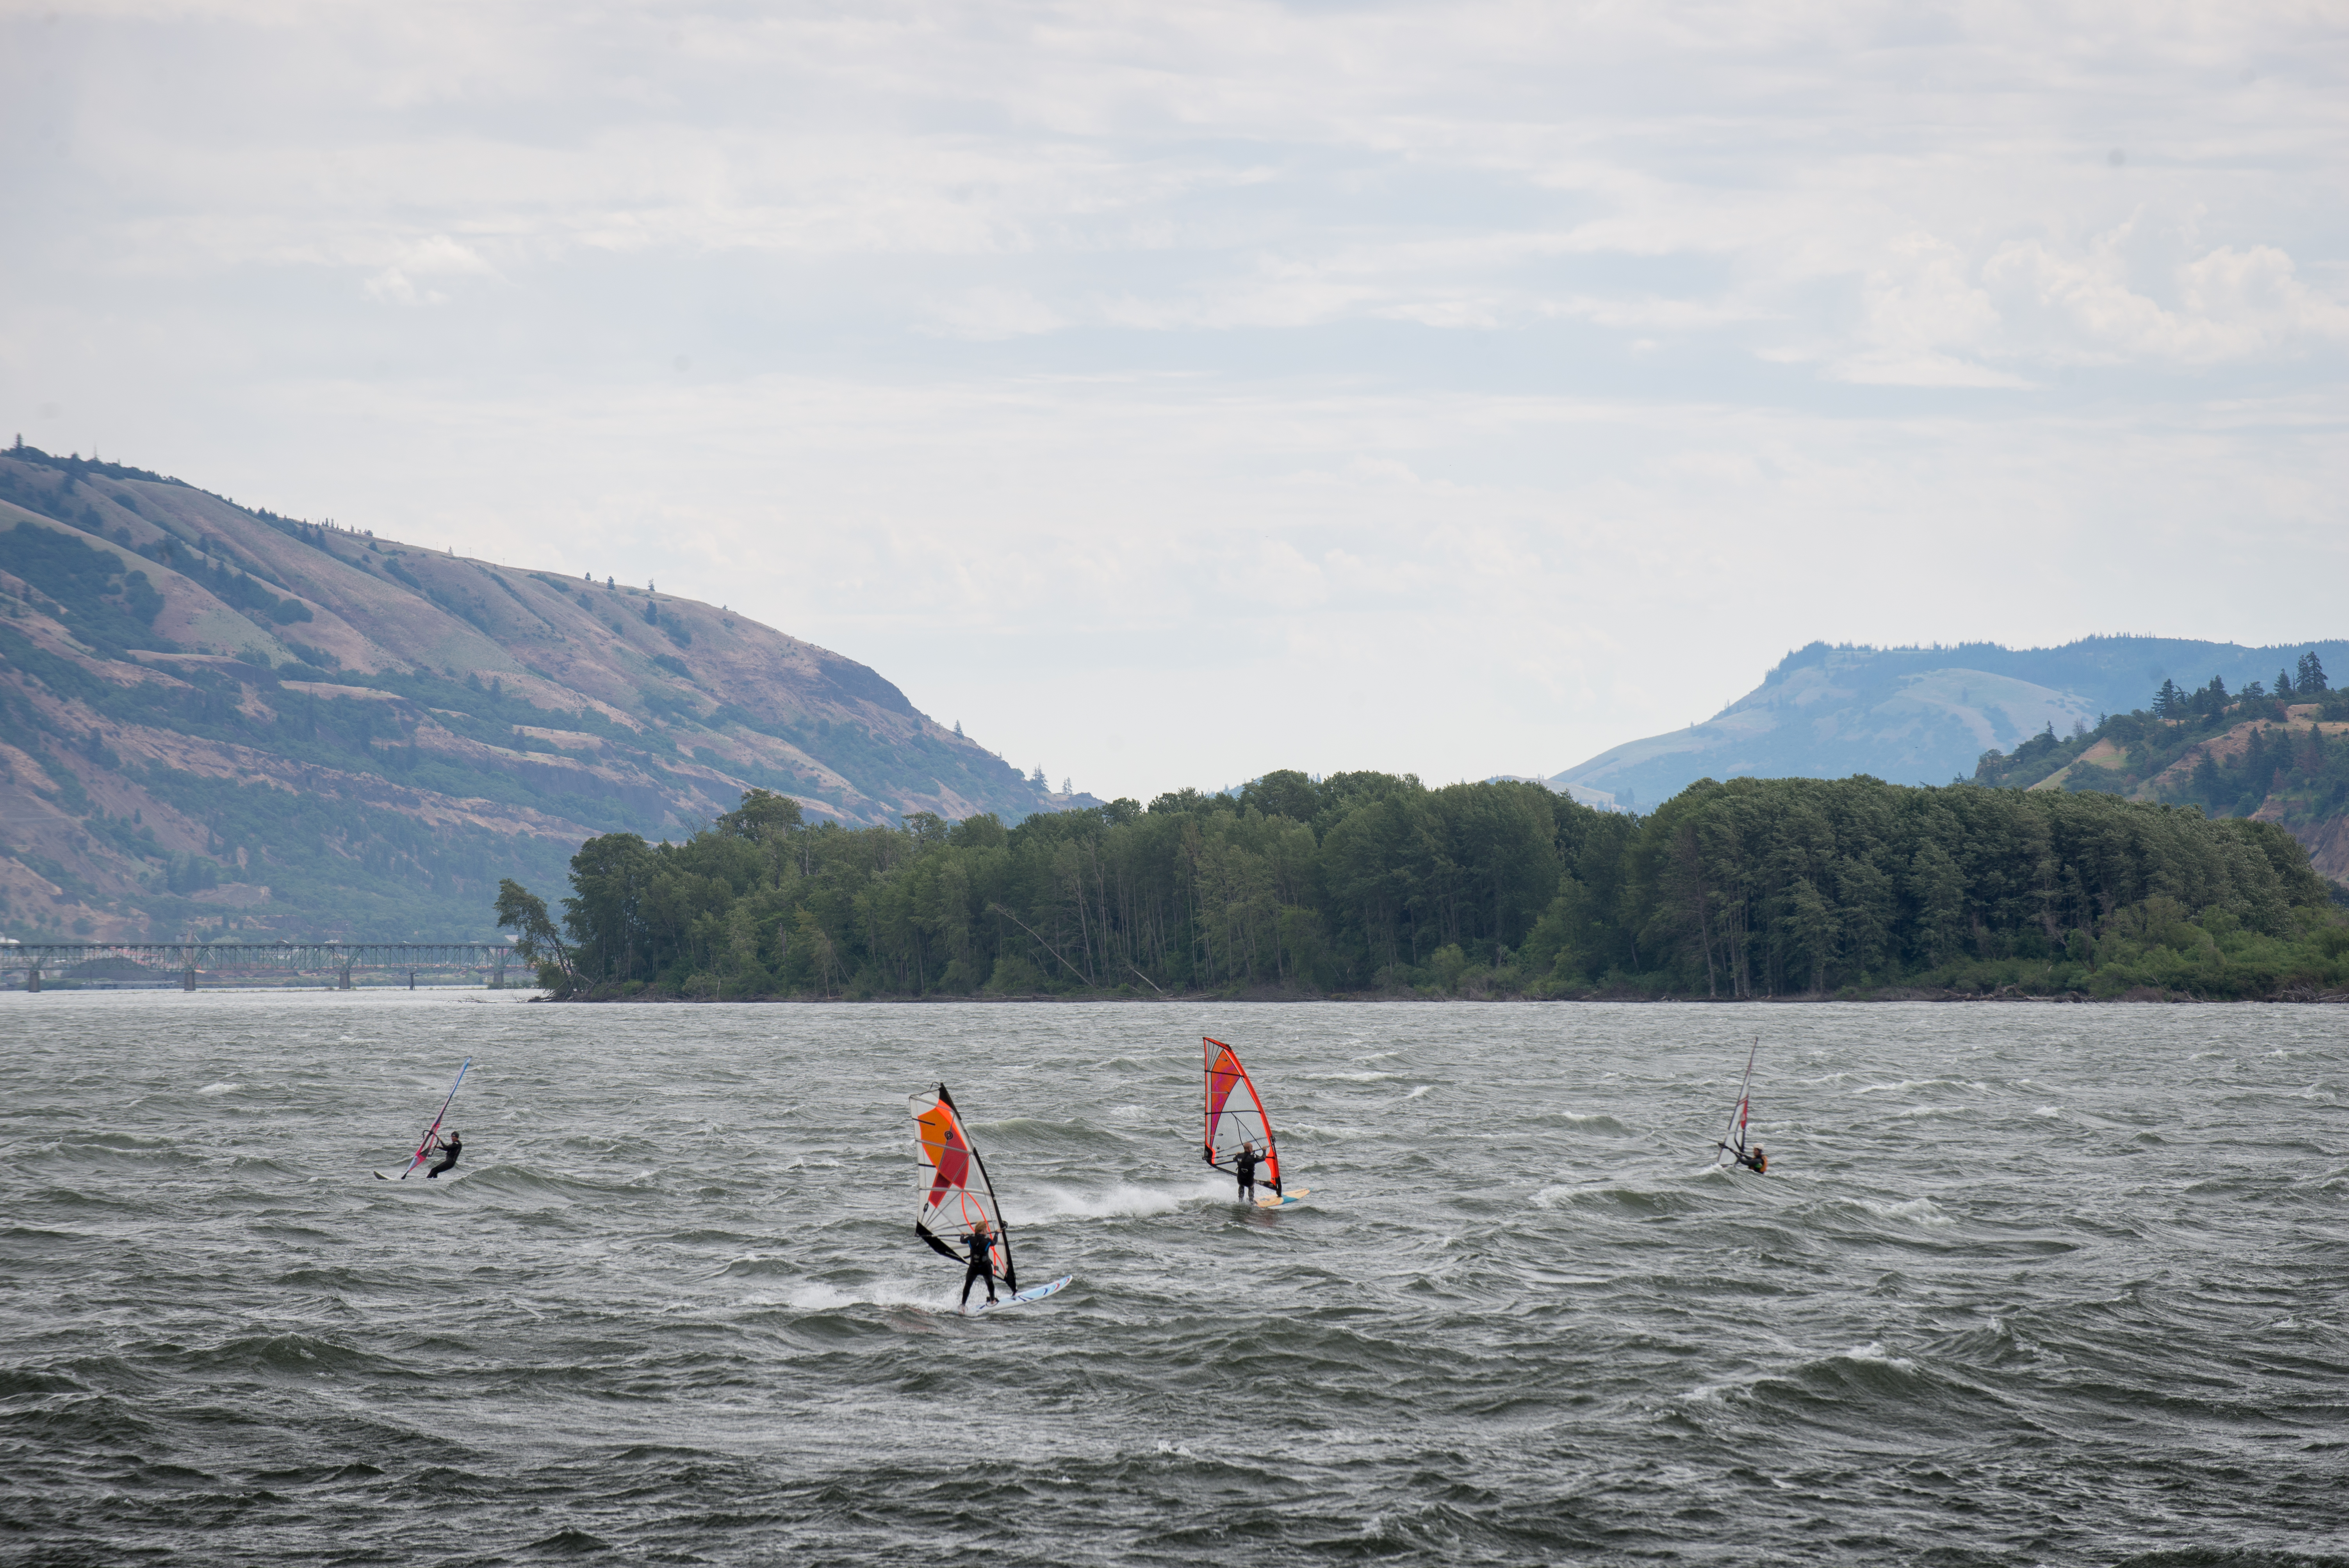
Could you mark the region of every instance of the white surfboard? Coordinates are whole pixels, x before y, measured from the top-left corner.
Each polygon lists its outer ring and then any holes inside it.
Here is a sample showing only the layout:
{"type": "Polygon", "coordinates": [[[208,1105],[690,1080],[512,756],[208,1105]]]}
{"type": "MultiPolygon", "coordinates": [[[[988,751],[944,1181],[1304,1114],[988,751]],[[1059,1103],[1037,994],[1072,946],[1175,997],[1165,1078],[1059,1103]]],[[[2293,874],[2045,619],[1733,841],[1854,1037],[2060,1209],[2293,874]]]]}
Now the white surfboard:
{"type": "Polygon", "coordinates": [[[1299,1188],[1281,1193],[1269,1194],[1257,1198],[1256,1202],[1258,1207],[1271,1209],[1294,1203],[1309,1195],[1311,1190],[1299,1188]]]}
{"type": "Polygon", "coordinates": [[[1069,1285],[1073,1280],[1073,1274],[1062,1276],[1047,1284],[1030,1287],[994,1302],[982,1304],[972,1315],[982,1314],[987,1311],[1037,1302],[1055,1295],[1069,1285]]]}

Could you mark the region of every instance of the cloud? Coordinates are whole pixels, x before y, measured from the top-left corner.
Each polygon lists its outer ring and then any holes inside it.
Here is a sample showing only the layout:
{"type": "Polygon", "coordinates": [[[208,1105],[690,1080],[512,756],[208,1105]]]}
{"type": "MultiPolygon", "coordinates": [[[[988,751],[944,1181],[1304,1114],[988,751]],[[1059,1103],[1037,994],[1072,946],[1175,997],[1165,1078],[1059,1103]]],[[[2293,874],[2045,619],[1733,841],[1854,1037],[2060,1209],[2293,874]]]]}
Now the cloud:
{"type": "Polygon", "coordinates": [[[2124,243],[2130,231],[2126,227],[2101,238],[2083,253],[2062,255],[2037,239],[2009,243],[1992,257],[1983,275],[1992,285],[2022,294],[2069,332],[2044,338],[2036,352],[2047,358],[2118,362],[2153,360],[2199,366],[2307,349],[2320,342],[2349,340],[2349,308],[2302,284],[2292,258],[2277,246],[2220,247],[2178,266],[2169,279],[2176,302],[2168,306],[2133,287],[2124,243]]]}
{"type": "Polygon", "coordinates": [[[0,402],[36,429],[297,512],[340,516],[698,591],[867,660],[995,745],[1133,792],[1244,777],[1276,762],[1534,772],[1719,707],[1779,651],[1820,637],[2060,637],[2119,623],[2264,638],[2336,617],[2349,241],[2327,201],[2348,85],[2323,8],[1990,3],[1935,12],[1885,0],[1657,5],[1096,0],[555,5],[542,0],[305,6],[276,0],[98,0],[40,16],[0,13],[0,145],[9,149],[11,244],[0,250],[0,402]],[[1101,712],[1130,710],[1117,776],[1083,774],[1101,712]]]}
{"type": "Polygon", "coordinates": [[[363,282],[362,294],[372,301],[406,305],[446,304],[448,296],[438,290],[417,285],[417,277],[496,276],[495,270],[473,250],[442,234],[435,234],[402,246],[397,260],[363,282]]]}

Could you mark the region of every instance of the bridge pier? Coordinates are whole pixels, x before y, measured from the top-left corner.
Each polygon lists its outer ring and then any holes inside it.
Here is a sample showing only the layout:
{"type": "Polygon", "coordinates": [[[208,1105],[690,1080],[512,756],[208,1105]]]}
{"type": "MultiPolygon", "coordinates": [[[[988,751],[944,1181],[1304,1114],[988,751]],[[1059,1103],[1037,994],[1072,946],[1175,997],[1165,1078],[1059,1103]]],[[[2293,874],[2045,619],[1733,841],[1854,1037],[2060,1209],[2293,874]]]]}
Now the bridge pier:
{"type": "Polygon", "coordinates": [[[195,967],[191,965],[183,972],[181,988],[185,992],[194,992],[197,988],[195,967]]]}
{"type": "Polygon", "coordinates": [[[338,990],[348,991],[352,989],[352,964],[347,959],[340,970],[338,990]]]}
{"type": "Polygon", "coordinates": [[[410,968],[409,975],[409,989],[412,991],[416,989],[416,969],[410,968]]]}
{"type": "Polygon", "coordinates": [[[40,970],[37,961],[31,966],[28,975],[26,987],[27,993],[38,993],[43,989],[40,970]]]}

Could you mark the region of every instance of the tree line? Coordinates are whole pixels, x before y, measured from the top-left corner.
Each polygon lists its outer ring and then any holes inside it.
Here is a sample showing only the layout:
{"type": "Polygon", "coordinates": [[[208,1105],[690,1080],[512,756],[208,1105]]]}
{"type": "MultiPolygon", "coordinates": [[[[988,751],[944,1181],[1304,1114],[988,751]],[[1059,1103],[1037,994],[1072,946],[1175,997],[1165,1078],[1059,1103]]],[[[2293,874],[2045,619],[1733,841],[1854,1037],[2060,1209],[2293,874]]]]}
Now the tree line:
{"type": "Polygon", "coordinates": [[[895,829],[808,825],[792,800],[762,791],[680,843],[605,833],[581,845],[559,913],[518,882],[502,882],[496,913],[556,994],[581,998],[1258,995],[1745,997],[1988,992],[2271,995],[2349,985],[2349,934],[2298,843],[2276,826],[2094,793],[1893,786],[1870,778],[1702,780],[1646,817],[1595,811],[1537,784],[1504,781],[1427,788],[1413,776],[1280,772],[1226,794],[1184,792],[1002,822],[914,814],[895,829]]]}

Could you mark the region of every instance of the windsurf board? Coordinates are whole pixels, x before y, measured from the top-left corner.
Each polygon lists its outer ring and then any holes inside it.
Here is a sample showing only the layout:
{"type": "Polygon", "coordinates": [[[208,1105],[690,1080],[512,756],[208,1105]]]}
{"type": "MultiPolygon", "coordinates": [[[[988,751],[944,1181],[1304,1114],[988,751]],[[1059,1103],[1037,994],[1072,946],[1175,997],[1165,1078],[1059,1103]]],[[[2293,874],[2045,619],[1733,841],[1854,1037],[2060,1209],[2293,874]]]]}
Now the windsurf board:
{"type": "Polygon", "coordinates": [[[975,1315],[988,1311],[1040,1301],[1059,1293],[1071,1283],[1073,1274],[1063,1276],[1043,1284],[1030,1287],[992,1303],[983,1304],[971,1314],[975,1315]]]}

